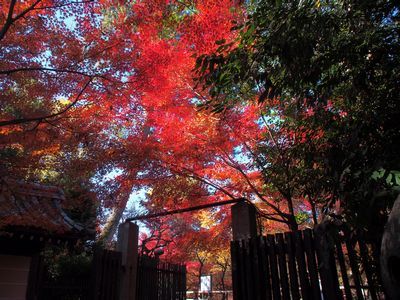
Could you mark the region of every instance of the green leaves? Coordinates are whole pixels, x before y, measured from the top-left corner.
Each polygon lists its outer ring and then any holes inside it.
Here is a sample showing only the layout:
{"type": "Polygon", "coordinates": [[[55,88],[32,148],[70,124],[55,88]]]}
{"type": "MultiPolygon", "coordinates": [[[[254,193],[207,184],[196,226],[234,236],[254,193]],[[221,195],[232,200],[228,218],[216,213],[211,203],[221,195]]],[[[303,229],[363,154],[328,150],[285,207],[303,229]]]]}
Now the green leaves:
{"type": "Polygon", "coordinates": [[[400,171],[394,170],[392,170],[388,171],[383,168],[381,168],[378,170],[373,172],[371,178],[377,181],[382,180],[388,185],[391,186],[400,186],[400,171]]]}
{"type": "MultiPolygon", "coordinates": [[[[346,219],[363,227],[369,220],[384,218],[393,200],[390,195],[383,201],[375,201],[374,195],[380,194],[391,195],[400,185],[400,160],[398,154],[400,150],[400,125],[400,104],[398,100],[400,75],[400,38],[399,7],[396,1],[285,1],[268,0],[252,2],[249,6],[248,20],[231,28],[239,34],[236,43],[227,47],[226,43],[218,41],[219,48],[216,53],[203,57],[203,61],[218,54],[219,58],[214,64],[200,65],[198,83],[210,92],[212,99],[208,104],[219,111],[247,100],[251,101],[256,94],[268,112],[271,106],[279,112],[280,128],[291,129],[289,136],[279,136],[277,140],[287,142],[285,155],[292,154],[293,160],[315,162],[321,172],[311,186],[316,190],[320,189],[319,182],[324,182],[324,189],[330,200],[320,199],[326,203],[335,199],[341,200],[346,219]],[[323,133],[322,146],[319,150],[311,141],[301,150],[300,140],[308,141],[306,136],[299,136],[299,132],[316,129],[323,133]],[[374,203],[371,207],[365,203],[374,203]]],[[[265,142],[266,147],[259,147],[267,162],[277,164],[267,176],[279,176],[284,163],[273,160],[271,142],[265,142]]],[[[312,174],[312,168],[299,164],[299,174],[312,174]]]]}
{"type": "Polygon", "coordinates": [[[386,170],[382,168],[378,170],[373,172],[372,176],[371,177],[372,179],[377,180],[383,178],[385,174],[386,170]]]}

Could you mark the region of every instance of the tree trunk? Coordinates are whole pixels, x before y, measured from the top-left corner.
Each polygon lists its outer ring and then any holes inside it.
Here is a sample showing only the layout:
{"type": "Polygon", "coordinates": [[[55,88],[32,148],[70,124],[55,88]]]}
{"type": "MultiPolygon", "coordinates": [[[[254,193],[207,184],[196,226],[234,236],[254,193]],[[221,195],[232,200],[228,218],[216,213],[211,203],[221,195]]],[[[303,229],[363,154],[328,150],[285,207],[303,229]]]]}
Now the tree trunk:
{"type": "Polygon", "coordinates": [[[298,230],[298,225],[296,219],[294,215],[290,215],[288,221],[287,225],[290,231],[294,231],[298,230]]]}
{"type": "Polygon", "coordinates": [[[315,204],[315,203],[309,196],[309,202],[311,206],[312,212],[312,216],[313,218],[314,228],[317,224],[318,226],[318,220],[315,204]]]}
{"type": "Polygon", "coordinates": [[[381,246],[381,257],[380,255],[381,272],[385,290],[389,299],[400,299],[400,288],[399,290],[400,282],[400,234],[399,236],[400,228],[400,194],[394,204],[384,231],[381,246]]]}
{"type": "Polygon", "coordinates": [[[298,230],[298,225],[296,220],[294,211],[293,202],[291,197],[287,197],[288,208],[289,210],[288,226],[290,231],[294,231],[298,230]]]}
{"type": "Polygon", "coordinates": [[[225,277],[226,269],[224,265],[224,270],[222,271],[221,280],[221,289],[223,292],[222,296],[222,300],[226,300],[225,287],[224,279],[225,277]]]}
{"type": "Polygon", "coordinates": [[[110,244],[116,232],[121,218],[126,207],[127,202],[129,198],[127,196],[126,200],[121,203],[116,207],[115,206],[112,212],[108,218],[106,223],[102,231],[101,232],[97,242],[99,244],[101,244],[106,247],[110,244]]]}

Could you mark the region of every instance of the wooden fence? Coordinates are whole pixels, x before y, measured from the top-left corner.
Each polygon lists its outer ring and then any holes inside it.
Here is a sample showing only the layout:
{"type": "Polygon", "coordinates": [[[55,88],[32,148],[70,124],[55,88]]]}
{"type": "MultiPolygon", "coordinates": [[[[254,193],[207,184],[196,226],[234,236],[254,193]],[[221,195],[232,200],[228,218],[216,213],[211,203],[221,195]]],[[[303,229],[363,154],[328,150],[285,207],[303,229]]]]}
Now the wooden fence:
{"type": "Polygon", "coordinates": [[[186,299],[186,269],[185,265],[180,265],[161,262],[156,258],[143,255],[139,256],[137,280],[137,300],[182,300],[186,299]]]}
{"type": "Polygon", "coordinates": [[[32,275],[30,279],[30,284],[27,294],[27,299],[38,300],[118,300],[120,271],[121,269],[121,253],[115,251],[100,249],[96,249],[93,255],[93,259],[89,268],[83,268],[76,270],[74,274],[70,273],[55,277],[50,273],[43,257],[39,256],[35,257],[35,262],[33,266],[32,275]]]}
{"type": "Polygon", "coordinates": [[[100,249],[95,251],[93,259],[93,272],[92,276],[93,280],[93,287],[94,289],[92,299],[97,300],[119,300],[119,283],[121,271],[121,261],[122,257],[121,252],[114,251],[110,250],[100,249]]]}
{"type": "MultiPolygon", "coordinates": [[[[38,256],[35,262],[34,272],[32,272],[32,280],[28,292],[27,299],[48,300],[118,300],[121,274],[121,264],[122,256],[120,252],[102,249],[95,249],[90,267],[73,274],[53,278],[46,265],[43,258],[38,256]]],[[[182,300],[186,299],[186,267],[183,265],[178,265],[161,262],[156,258],[144,256],[139,256],[138,264],[137,283],[137,287],[136,291],[138,300],[182,300]]]]}
{"type": "Polygon", "coordinates": [[[313,230],[306,230],[263,236],[243,241],[232,241],[231,246],[234,300],[305,299],[371,299],[375,300],[384,298],[381,288],[376,250],[374,246],[365,242],[361,236],[350,235],[340,231],[335,232],[327,237],[315,237],[313,230]]]}

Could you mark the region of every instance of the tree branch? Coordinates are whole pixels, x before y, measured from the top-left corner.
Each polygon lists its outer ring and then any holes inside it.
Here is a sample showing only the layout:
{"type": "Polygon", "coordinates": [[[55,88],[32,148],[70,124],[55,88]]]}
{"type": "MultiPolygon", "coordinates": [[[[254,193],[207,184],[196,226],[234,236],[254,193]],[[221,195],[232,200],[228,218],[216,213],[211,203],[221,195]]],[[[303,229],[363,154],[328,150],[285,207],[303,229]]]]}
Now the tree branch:
{"type": "Polygon", "coordinates": [[[98,77],[96,78],[101,78],[106,80],[110,80],[110,79],[102,75],[94,74],[88,74],[84,72],[80,71],[66,69],[62,69],[43,67],[28,67],[24,68],[19,68],[8,70],[0,70],[0,75],[8,75],[19,72],[28,72],[37,71],[46,72],[46,71],[50,72],[54,72],[65,73],[81,75],[81,76],[88,77],[92,79],[98,77]]]}
{"type": "Polygon", "coordinates": [[[239,172],[245,180],[249,186],[259,198],[274,210],[278,214],[283,218],[284,218],[284,213],[276,206],[271,203],[265,199],[263,195],[259,192],[256,186],[252,183],[250,179],[240,166],[237,165],[236,161],[233,160],[228,153],[222,149],[220,149],[227,157],[227,159],[222,156],[220,156],[221,158],[226,164],[239,172]]]}
{"type": "Polygon", "coordinates": [[[0,127],[4,126],[15,125],[26,123],[35,122],[42,122],[47,119],[50,119],[65,113],[67,111],[75,105],[79,100],[82,95],[86,89],[90,84],[94,78],[90,78],[81,90],[72,103],[71,103],[59,112],[51,114],[45,116],[29,118],[23,118],[4,121],[0,121],[0,127]]]}
{"type": "Polygon", "coordinates": [[[74,4],[79,4],[94,3],[94,0],[90,0],[86,1],[74,1],[58,5],[50,6],[42,6],[34,8],[31,10],[36,10],[53,9],[60,8],[74,4]]]}
{"type": "Polygon", "coordinates": [[[34,9],[36,5],[42,1],[43,0],[37,0],[30,6],[23,11],[15,17],[13,19],[13,14],[16,2],[16,0],[11,0],[10,6],[5,24],[4,24],[2,29],[0,31],[0,41],[2,40],[13,23],[19,19],[23,17],[30,11],[34,9]]]}

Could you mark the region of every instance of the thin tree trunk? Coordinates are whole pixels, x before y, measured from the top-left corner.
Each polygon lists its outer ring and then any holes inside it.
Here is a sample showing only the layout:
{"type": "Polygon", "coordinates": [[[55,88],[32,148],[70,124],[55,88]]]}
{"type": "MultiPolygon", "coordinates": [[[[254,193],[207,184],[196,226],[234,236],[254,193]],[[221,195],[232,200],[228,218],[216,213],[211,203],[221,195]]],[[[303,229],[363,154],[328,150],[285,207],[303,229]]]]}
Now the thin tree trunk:
{"type": "Polygon", "coordinates": [[[310,203],[312,211],[312,216],[313,218],[314,228],[317,224],[318,226],[318,220],[315,204],[310,198],[310,203]]]}
{"type": "Polygon", "coordinates": [[[286,197],[288,205],[289,213],[288,226],[291,231],[295,231],[298,230],[298,225],[296,220],[294,211],[293,202],[291,197],[286,197]]]}
{"type": "Polygon", "coordinates": [[[223,292],[222,296],[222,300],[226,300],[225,287],[225,282],[224,282],[226,270],[225,266],[224,265],[224,270],[222,271],[221,282],[221,287],[223,292]]]}
{"type": "Polygon", "coordinates": [[[288,224],[287,224],[290,231],[294,231],[298,230],[298,225],[296,219],[294,215],[290,215],[289,217],[288,224]]]}

